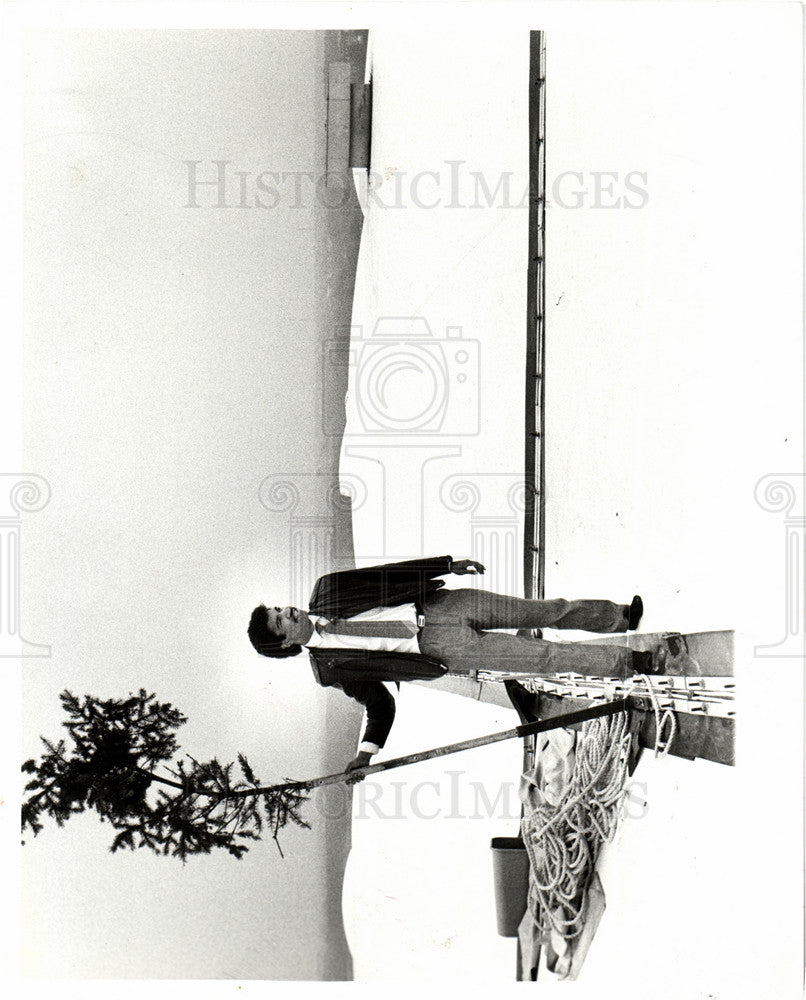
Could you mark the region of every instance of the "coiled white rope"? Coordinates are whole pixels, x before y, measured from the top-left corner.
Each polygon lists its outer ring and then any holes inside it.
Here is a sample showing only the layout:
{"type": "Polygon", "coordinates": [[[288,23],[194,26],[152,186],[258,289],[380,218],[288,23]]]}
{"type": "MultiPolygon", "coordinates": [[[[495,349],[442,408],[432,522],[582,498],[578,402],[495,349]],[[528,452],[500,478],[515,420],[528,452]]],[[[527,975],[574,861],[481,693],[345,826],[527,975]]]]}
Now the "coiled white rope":
{"type": "MultiPolygon", "coordinates": [[[[586,916],[588,891],[602,845],[614,837],[624,794],[632,739],[629,729],[629,714],[624,711],[611,717],[586,721],[578,735],[573,773],[560,802],[555,805],[544,802],[523,816],[521,830],[530,861],[529,909],[543,932],[555,931],[569,943],[581,934],[586,916]]],[[[661,708],[650,678],[640,674],[638,679],[646,688],[654,711],[656,727],[655,756],[666,756],[675,737],[677,726],[673,711],[661,708]]],[[[636,683],[627,694],[639,689],[636,683]]]]}
{"type": "Polygon", "coordinates": [[[588,886],[593,875],[602,843],[612,838],[616,828],[619,807],[621,803],[631,741],[626,712],[585,723],[578,737],[573,773],[561,801],[555,806],[544,802],[522,818],[522,835],[530,860],[530,910],[543,931],[554,930],[567,940],[576,938],[583,930],[588,886]]]}
{"type": "MultiPolygon", "coordinates": [[[[637,676],[639,680],[644,682],[653,710],[655,718],[655,739],[654,754],[656,758],[666,756],[677,733],[677,719],[672,708],[662,708],[658,700],[657,693],[652,684],[650,677],[641,674],[637,676]],[[666,728],[668,730],[665,740],[662,736],[666,728]]],[[[639,687],[635,683],[628,691],[625,697],[629,697],[639,687]]]]}

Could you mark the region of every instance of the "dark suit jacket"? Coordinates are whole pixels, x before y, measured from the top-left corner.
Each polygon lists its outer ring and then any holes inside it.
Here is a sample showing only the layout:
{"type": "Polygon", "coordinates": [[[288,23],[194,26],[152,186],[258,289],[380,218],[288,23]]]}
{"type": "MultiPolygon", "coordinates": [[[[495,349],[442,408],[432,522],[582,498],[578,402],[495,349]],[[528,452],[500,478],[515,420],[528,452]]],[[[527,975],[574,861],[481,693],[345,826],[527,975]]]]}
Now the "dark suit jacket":
{"type": "MultiPolygon", "coordinates": [[[[363,740],[383,747],[395,716],[395,700],[381,682],[429,679],[445,674],[443,666],[436,661],[420,654],[319,647],[309,650],[314,677],[321,686],[339,688],[366,708],[367,722],[363,740]]],[[[390,607],[405,603],[422,604],[445,583],[434,578],[450,572],[451,556],[414,560],[328,574],[317,581],[309,602],[309,612],[330,618],[346,618],[377,607],[390,607]]]]}

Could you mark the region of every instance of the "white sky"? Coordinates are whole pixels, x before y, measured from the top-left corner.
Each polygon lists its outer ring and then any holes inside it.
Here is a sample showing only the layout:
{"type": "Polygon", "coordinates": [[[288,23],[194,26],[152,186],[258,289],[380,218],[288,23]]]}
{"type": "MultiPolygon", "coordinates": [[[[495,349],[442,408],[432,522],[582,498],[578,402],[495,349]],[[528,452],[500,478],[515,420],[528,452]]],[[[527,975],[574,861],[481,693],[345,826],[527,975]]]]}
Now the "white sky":
{"type": "MultiPolygon", "coordinates": [[[[258,486],[269,473],[316,471],[320,452],[319,383],[300,376],[301,361],[317,358],[315,238],[310,209],[287,201],[271,211],[215,207],[217,189],[199,188],[197,208],[189,208],[187,160],[200,161],[199,179],[215,177],[212,160],[230,160],[227,201],[240,201],[236,169],[254,175],[264,170],[319,171],[322,152],[321,36],[262,32],[51,32],[29,34],[29,89],[26,121],[28,298],[26,320],[24,462],[50,482],[54,501],[25,532],[25,634],[47,636],[53,655],[25,670],[25,754],[38,755],[37,734],[57,735],[61,688],[113,698],[144,686],[188,715],[179,743],[198,759],[232,760],[243,751],[261,778],[310,777],[332,769],[322,738],[324,702],[303,659],[277,666],[256,656],[245,635],[254,604],[287,600],[290,556],[285,518],[272,518],[259,501],[258,486]]],[[[268,842],[238,864],[226,856],[193,860],[185,870],[163,859],[105,854],[109,829],[93,822],[42,835],[26,849],[26,969],[42,974],[290,977],[319,974],[322,954],[310,939],[329,937],[323,922],[325,824],[308,833],[288,832],[285,863],[268,842]]]]}

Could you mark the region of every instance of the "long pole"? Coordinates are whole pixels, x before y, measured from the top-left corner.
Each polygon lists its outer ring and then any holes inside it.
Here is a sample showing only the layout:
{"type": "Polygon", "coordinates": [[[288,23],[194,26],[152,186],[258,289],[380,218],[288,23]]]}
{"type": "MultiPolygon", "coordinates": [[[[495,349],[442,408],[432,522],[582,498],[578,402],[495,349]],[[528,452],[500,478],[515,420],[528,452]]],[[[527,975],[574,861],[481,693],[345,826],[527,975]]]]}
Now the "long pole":
{"type": "MultiPolygon", "coordinates": [[[[629,699],[618,699],[606,703],[522,725],[506,730],[391,759],[374,765],[304,781],[295,781],[259,788],[242,789],[230,792],[226,797],[235,798],[297,790],[304,791],[341,782],[356,782],[369,775],[514,738],[523,738],[536,734],[579,724],[592,719],[614,715],[629,708],[629,699]]],[[[139,768],[142,773],[150,775],[153,780],[166,785],[187,790],[186,786],[139,768]]],[[[207,797],[217,797],[215,793],[200,789],[197,793],[207,797]]]]}
{"type": "Polygon", "coordinates": [[[619,699],[613,701],[526,724],[507,730],[395,758],[346,773],[333,774],[306,782],[290,782],[273,788],[287,790],[299,789],[303,790],[332,784],[349,779],[359,780],[364,777],[403,766],[518,737],[522,738],[532,735],[578,724],[592,719],[614,715],[629,708],[628,699],[619,699]]]}

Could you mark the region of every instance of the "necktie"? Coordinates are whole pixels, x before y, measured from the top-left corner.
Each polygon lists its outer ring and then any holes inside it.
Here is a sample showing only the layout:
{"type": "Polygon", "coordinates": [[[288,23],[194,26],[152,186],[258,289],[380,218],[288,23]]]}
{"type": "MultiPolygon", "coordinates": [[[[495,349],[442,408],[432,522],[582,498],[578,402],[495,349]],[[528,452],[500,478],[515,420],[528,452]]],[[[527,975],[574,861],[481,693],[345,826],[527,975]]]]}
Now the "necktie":
{"type": "Polygon", "coordinates": [[[380,621],[367,621],[357,622],[344,619],[335,619],[325,625],[317,626],[320,634],[335,634],[339,635],[384,638],[410,638],[418,634],[418,627],[413,623],[398,620],[380,621]]]}

